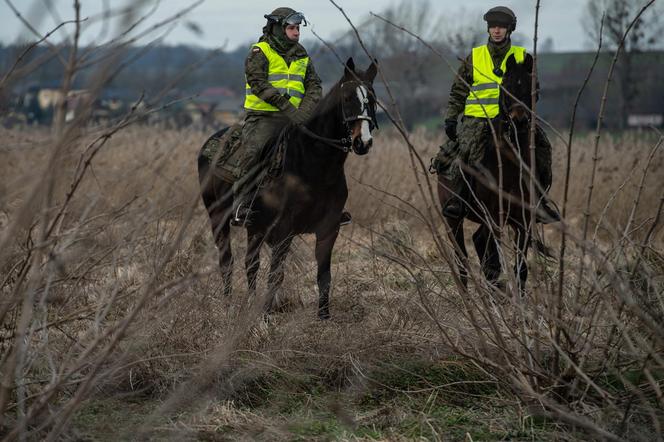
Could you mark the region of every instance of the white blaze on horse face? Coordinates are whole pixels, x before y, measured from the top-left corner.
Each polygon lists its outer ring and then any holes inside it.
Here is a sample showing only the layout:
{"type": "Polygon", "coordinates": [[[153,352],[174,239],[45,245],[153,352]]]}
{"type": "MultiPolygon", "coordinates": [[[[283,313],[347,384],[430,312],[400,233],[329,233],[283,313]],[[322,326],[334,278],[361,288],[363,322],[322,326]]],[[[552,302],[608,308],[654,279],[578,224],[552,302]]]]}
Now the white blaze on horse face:
{"type": "Polygon", "coordinates": [[[357,93],[358,99],[361,104],[362,108],[362,117],[366,117],[361,120],[361,139],[364,144],[368,143],[372,138],[369,124],[368,107],[369,106],[368,99],[368,92],[365,86],[361,85],[357,87],[357,93]]]}

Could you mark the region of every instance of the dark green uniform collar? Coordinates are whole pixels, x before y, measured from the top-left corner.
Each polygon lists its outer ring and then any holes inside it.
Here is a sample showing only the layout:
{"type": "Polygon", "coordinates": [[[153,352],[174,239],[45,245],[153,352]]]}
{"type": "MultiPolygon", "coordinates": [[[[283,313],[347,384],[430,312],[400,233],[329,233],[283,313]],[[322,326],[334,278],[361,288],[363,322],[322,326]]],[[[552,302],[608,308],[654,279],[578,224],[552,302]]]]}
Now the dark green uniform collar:
{"type": "Polygon", "coordinates": [[[490,53],[493,56],[497,56],[501,55],[504,56],[508,52],[511,47],[511,40],[508,36],[500,43],[493,42],[490,37],[487,44],[490,53]]]}
{"type": "Polygon", "coordinates": [[[282,40],[268,34],[269,35],[264,35],[258,40],[267,42],[270,46],[273,49],[288,63],[295,59],[303,58],[307,56],[307,53],[303,46],[296,42],[290,41],[290,45],[285,45],[282,40]]]}
{"type": "Polygon", "coordinates": [[[502,42],[498,43],[493,42],[490,37],[487,46],[493,60],[494,66],[500,66],[503,59],[511,47],[511,40],[508,35],[502,42]]]}

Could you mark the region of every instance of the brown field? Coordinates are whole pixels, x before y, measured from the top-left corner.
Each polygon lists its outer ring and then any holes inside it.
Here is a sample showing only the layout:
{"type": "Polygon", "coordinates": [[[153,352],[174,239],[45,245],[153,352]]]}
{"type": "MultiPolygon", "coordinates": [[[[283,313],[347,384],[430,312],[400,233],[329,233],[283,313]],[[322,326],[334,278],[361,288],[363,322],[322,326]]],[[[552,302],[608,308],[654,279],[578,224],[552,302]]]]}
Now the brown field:
{"type": "MultiPolygon", "coordinates": [[[[208,134],[131,126],[113,135],[93,157],[95,131],[55,139],[45,129],[2,130],[0,153],[0,291],[0,339],[3,418],[0,435],[71,440],[165,439],[180,440],[584,440],[591,438],[652,440],[663,425],[664,260],[661,212],[664,157],[657,137],[648,132],[601,137],[587,242],[581,240],[593,159],[593,135],[577,135],[573,145],[563,286],[559,289],[561,226],[547,226],[542,233],[557,259],[548,260],[531,253],[528,297],[515,296],[513,277],[506,276],[507,292],[496,299],[483,284],[474,263],[470,291],[463,291],[455,284],[437,203],[428,197],[432,176],[413,163],[401,136],[385,129],[367,157],[348,157],[349,207],[356,222],[342,230],[333,257],[332,321],[316,320],[317,291],[311,237],[298,239],[288,260],[281,312],[264,321],[256,300],[245,296],[242,231],[234,229],[235,289],[232,298],[221,297],[216,253],[204,208],[198,195],[195,155],[208,134]],[[89,167],[73,193],[72,186],[89,157],[89,167]]],[[[566,164],[564,143],[553,137],[555,148],[553,199],[561,205],[566,164]]],[[[441,141],[441,136],[417,130],[410,138],[426,167],[441,141]]],[[[504,255],[509,269],[512,255],[506,238],[504,255]]]]}

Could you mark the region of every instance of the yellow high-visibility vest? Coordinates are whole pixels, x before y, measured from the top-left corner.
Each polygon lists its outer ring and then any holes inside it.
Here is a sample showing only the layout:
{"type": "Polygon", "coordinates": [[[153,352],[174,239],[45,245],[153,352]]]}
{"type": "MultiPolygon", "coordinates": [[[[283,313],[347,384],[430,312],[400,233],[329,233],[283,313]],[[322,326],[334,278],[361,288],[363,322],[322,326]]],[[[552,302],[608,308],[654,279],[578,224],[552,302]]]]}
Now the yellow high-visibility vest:
{"type": "MultiPolygon", "coordinates": [[[[282,56],[272,49],[267,42],[259,42],[251,46],[260,48],[263,53],[267,58],[269,63],[268,72],[268,81],[273,86],[282,94],[287,93],[290,97],[289,101],[297,108],[300,104],[305,94],[304,80],[309,61],[309,57],[300,58],[295,60],[288,66],[282,56]]],[[[279,111],[278,108],[264,101],[252,93],[250,85],[246,83],[245,90],[246,88],[244,109],[262,111],[279,111]]]]}
{"type": "MultiPolygon", "coordinates": [[[[472,49],[473,81],[469,94],[466,100],[464,115],[473,117],[484,118],[495,118],[499,113],[499,106],[500,88],[499,86],[502,82],[502,77],[497,76],[494,72],[495,67],[487,45],[483,45],[472,49]]],[[[500,68],[504,75],[506,68],[506,62],[510,55],[514,55],[516,63],[524,63],[526,51],[524,47],[512,46],[505,55],[501,63],[500,68]]]]}

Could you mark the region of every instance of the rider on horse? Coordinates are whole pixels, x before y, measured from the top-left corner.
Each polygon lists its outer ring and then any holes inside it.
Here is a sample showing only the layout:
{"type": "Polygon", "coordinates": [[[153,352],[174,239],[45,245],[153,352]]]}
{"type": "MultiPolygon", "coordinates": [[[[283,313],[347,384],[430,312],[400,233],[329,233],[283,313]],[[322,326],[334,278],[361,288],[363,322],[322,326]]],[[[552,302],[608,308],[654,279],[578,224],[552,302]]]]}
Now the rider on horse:
{"type": "Polygon", "coordinates": [[[275,136],[290,122],[300,125],[308,120],[322,95],[321,81],[304,47],[298,43],[301,23],[308,24],[303,14],[287,7],[281,7],[264,16],[268,20],[263,29],[263,34],[257,43],[252,46],[245,62],[246,94],[244,106],[246,113],[241,136],[241,149],[234,188],[235,204],[233,224],[242,224],[247,217],[250,207],[250,194],[255,185],[262,150],[269,139],[275,136]]]}
{"type": "MultiPolygon", "coordinates": [[[[505,73],[506,59],[513,54],[517,62],[523,62],[525,55],[525,49],[511,44],[510,36],[516,26],[516,17],[512,10],[501,5],[490,9],[483,17],[487,24],[489,36],[487,44],[473,49],[471,53],[460,66],[456,79],[451,89],[448,108],[445,118],[445,132],[450,140],[442,148],[436,159],[438,171],[448,177],[452,183],[452,190],[456,196],[450,199],[443,209],[444,215],[453,218],[461,218],[466,215],[467,207],[463,200],[468,200],[469,192],[459,167],[459,160],[471,168],[477,168],[484,157],[485,149],[489,146],[492,139],[490,120],[499,115],[499,85],[505,73]],[[459,131],[457,132],[458,116],[463,114],[459,131]]],[[[552,183],[551,160],[551,145],[543,130],[536,125],[535,143],[536,161],[536,176],[542,188],[547,191],[552,183]]],[[[560,214],[548,204],[546,196],[542,196],[538,213],[538,221],[546,223],[560,220],[560,214]]]]}

